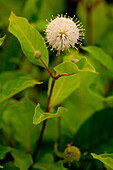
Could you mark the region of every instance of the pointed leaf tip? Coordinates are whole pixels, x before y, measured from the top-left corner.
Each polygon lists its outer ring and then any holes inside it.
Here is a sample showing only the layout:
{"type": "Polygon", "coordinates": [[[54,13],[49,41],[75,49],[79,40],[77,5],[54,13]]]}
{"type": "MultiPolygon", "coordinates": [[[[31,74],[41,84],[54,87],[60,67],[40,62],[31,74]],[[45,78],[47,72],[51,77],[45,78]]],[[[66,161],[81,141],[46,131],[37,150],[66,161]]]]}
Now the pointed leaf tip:
{"type": "Polygon", "coordinates": [[[0,39],[0,47],[2,45],[6,37],[6,35],[5,35],[1,38],[0,39]]]}

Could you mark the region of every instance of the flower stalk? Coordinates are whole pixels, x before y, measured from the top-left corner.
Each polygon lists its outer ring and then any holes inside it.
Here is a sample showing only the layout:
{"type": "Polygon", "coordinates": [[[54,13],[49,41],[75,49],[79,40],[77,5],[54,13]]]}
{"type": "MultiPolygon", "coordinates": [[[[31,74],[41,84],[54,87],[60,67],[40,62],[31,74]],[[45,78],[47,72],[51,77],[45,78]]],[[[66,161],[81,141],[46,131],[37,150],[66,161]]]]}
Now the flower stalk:
{"type": "MultiPolygon", "coordinates": [[[[37,145],[33,156],[34,162],[39,149],[43,136],[46,125],[47,120],[44,120],[41,131],[37,144],[37,145]]],[[[53,78],[50,91],[47,103],[46,113],[47,111],[48,113],[51,109],[49,106],[52,94],[54,86],[56,80],[53,76],[53,73],[52,76],[51,77],[53,78]]],[[[60,51],[58,51],[57,56],[56,66],[57,66],[59,61],[60,51]]],[[[44,60],[41,60],[44,65],[46,64],[42,61],[44,60]]],[[[56,73],[57,72],[54,73],[55,75],[56,73]]]]}
{"type": "MultiPolygon", "coordinates": [[[[56,66],[58,65],[59,61],[60,51],[63,51],[69,49],[70,47],[71,46],[76,49],[75,44],[81,44],[81,42],[80,42],[83,38],[84,35],[82,31],[84,30],[82,27],[81,23],[75,19],[74,21],[74,18],[66,18],[66,15],[61,15],[61,17],[59,16],[51,21],[47,26],[46,31],[46,37],[47,41],[52,48],[57,50],[57,55],[56,66]]],[[[38,51],[36,52],[35,53],[35,57],[41,61],[50,75],[52,79],[51,87],[50,92],[48,98],[46,112],[49,112],[53,106],[55,99],[50,103],[51,98],[56,80],[63,76],[68,76],[76,74],[78,72],[70,74],[60,74],[56,76],[56,71],[54,71],[54,74],[50,71],[48,67],[42,59],[41,57],[41,53],[38,51]]],[[[39,149],[43,136],[46,125],[47,120],[44,120],[40,135],[37,144],[37,145],[33,156],[34,162],[39,149]]],[[[59,127],[59,135],[58,140],[60,140],[60,124],[59,127]]],[[[60,120],[59,121],[60,123],[60,120]]]]}

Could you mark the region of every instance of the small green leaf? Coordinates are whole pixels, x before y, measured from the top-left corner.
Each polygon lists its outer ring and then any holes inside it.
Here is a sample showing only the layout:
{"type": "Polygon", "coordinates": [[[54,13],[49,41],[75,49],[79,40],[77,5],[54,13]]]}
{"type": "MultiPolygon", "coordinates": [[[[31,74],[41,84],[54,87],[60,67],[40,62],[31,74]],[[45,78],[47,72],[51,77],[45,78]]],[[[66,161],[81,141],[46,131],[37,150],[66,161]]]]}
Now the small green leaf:
{"type": "Polygon", "coordinates": [[[54,68],[55,71],[62,74],[67,74],[65,73],[70,74],[78,72],[82,72],[87,71],[88,72],[92,72],[96,73],[95,69],[94,68],[88,61],[86,57],[82,57],[78,62],[74,63],[72,61],[70,62],[64,62],[60,64],[54,68]]]}
{"type": "Polygon", "coordinates": [[[28,170],[29,168],[33,163],[32,156],[31,155],[20,150],[12,149],[11,154],[13,156],[14,160],[14,165],[19,168],[21,169],[19,170],[28,170]]]}
{"type": "Polygon", "coordinates": [[[34,55],[35,51],[40,51],[42,55],[41,57],[43,61],[44,61],[47,66],[48,64],[48,59],[49,61],[48,55],[48,51],[45,44],[44,40],[40,33],[31,25],[28,22],[28,20],[22,17],[18,17],[12,12],[9,19],[10,22],[9,26],[9,30],[12,34],[16,36],[20,43],[23,51],[27,58],[33,63],[40,66],[44,67],[44,66],[39,59],[36,59],[34,55]]]}
{"type": "Polygon", "coordinates": [[[112,169],[113,169],[113,153],[109,154],[102,154],[98,155],[94,153],[92,153],[90,154],[94,157],[93,158],[100,160],[102,162],[108,167],[112,169]]]}
{"type": "Polygon", "coordinates": [[[1,146],[0,144],[0,160],[4,159],[7,153],[11,151],[11,148],[9,147],[1,146]]]}
{"type": "Polygon", "coordinates": [[[57,112],[52,114],[52,113],[45,112],[40,108],[40,104],[38,104],[35,109],[35,113],[33,119],[33,124],[37,125],[38,124],[47,119],[54,118],[55,118],[61,115],[62,113],[67,111],[68,110],[62,107],[59,107],[57,110],[57,112]]]}
{"type": "Polygon", "coordinates": [[[82,49],[88,52],[88,56],[93,58],[94,59],[98,61],[109,70],[113,72],[113,59],[100,48],[95,46],[89,46],[87,47],[82,47],[82,49]]]}
{"type": "Polygon", "coordinates": [[[14,71],[16,72],[4,72],[0,74],[0,102],[2,102],[7,99],[18,93],[23,90],[27,88],[35,85],[36,84],[41,84],[41,82],[38,82],[29,77],[28,75],[18,72],[14,71]]]}
{"type": "Polygon", "coordinates": [[[0,37],[0,47],[2,45],[6,36],[5,34],[1,39],[0,37]]]}

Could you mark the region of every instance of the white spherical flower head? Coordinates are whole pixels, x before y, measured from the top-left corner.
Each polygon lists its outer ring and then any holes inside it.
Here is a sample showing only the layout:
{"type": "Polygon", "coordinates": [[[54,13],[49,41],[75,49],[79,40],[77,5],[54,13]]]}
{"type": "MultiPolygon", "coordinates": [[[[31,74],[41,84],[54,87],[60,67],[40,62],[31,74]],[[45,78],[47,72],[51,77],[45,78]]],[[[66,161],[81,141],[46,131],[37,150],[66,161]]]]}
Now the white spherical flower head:
{"type": "Polygon", "coordinates": [[[58,17],[52,20],[51,21],[47,26],[46,31],[46,36],[47,42],[48,42],[51,47],[52,45],[52,49],[61,50],[63,51],[68,49],[71,46],[76,48],[75,45],[76,44],[81,44],[81,42],[80,42],[83,38],[83,34],[82,29],[83,31],[81,24],[80,25],[79,21],[74,22],[73,19],[74,18],[66,18],[66,16],[62,17],[64,16],[58,16],[58,17]]]}

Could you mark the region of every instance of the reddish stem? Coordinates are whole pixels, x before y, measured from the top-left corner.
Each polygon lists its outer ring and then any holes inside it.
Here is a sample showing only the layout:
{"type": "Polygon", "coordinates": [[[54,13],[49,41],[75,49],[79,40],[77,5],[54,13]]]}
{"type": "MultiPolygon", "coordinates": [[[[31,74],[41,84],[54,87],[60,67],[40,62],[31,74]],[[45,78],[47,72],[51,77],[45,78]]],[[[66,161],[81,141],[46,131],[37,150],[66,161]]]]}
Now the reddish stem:
{"type": "Polygon", "coordinates": [[[59,75],[55,77],[55,81],[56,80],[63,76],[68,76],[73,75],[78,73],[80,72],[74,72],[76,73],[64,74],[59,74],[59,75]]]}
{"type": "MultiPolygon", "coordinates": [[[[51,108],[49,108],[50,101],[52,94],[55,82],[54,76],[53,75],[48,68],[41,58],[40,59],[46,68],[46,69],[49,73],[52,78],[53,78],[50,91],[48,99],[47,104],[46,112],[49,112],[51,108]]],[[[41,143],[45,128],[47,120],[44,120],[41,131],[39,139],[37,143],[37,144],[33,157],[34,161],[35,159],[37,154],[41,143]]],[[[57,56],[56,67],[58,64],[59,58],[60,52],[61,51],[58,51],[57,56]]],[[[53,73],[56,74],[56,73],[57,72],[53,73]]]]}
{"type": "Polygon", "coordinates": [[[46,112],[49,112],[50,111],[49,107],[50,101],[52,94],[55,82],[55,79],[53,79],[52,82],[50,92],[48,99],[46,112]]]}
{"type": "Polygon", "coordinates": [[[40,59],[41,61],[50,75],[53,79],[53,74],[52,73],[44,62],[40,57],[40,59]]]}
{"type": "Polygon", "coordinates": [[[113,80],[105,91],[104,95],[106,98],[111,90],[112,90],[113,86],[113,80]]]}
{"type": "Polygon", "coordinates": [[[59,50],[57,54],[57,58],[56,65],[57,66],[59,62],[60,50],[59,50]]]}
{"type": "Polygon", "coordinates": [[[7,144],[11,147],[13,147],[13,144],[11,140],[8,140],[7,136],[4,134],[2,130],[0,130],[0,132],[3,138],[7,144]]]}

